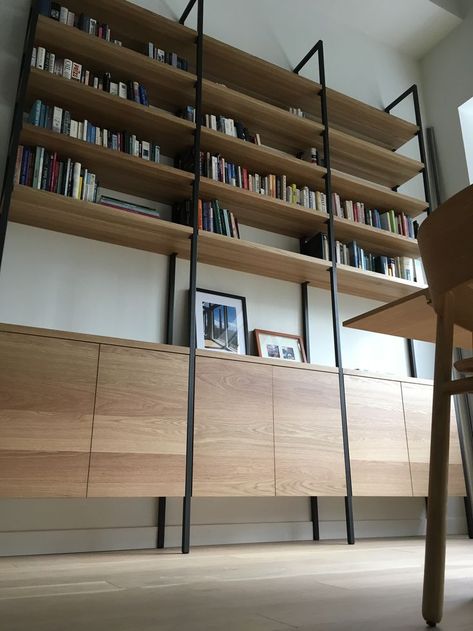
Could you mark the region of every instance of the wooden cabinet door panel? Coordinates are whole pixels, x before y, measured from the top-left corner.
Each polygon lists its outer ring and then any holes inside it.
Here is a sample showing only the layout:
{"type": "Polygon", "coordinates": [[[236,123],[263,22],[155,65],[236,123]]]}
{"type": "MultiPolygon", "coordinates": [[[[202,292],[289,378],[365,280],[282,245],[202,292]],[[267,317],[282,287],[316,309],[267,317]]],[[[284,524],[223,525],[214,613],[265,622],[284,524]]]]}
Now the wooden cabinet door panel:
{"type": "Polygon", "coordinates": [[[346,488],[338,379],[337,374],[281,367],[274,367],[273,379],[274,397],[276,496],[342,496],[346,495],[346,488]]]}
{"type": "Polygon", "coordinates": [[[184,492],[187,405],[187,384],[188,356],[176,353],[102,345],[100,353],[88,496],[182,496],[184,492]]]}
{"type": "Polygon", "coordinates": [[[227,360],[223,358],[197,357],[195,427],[194,484],[194,496],[260,496],[275,495],[272,389],[272,366],[227,360]]]}
{"type": "Polygon", "coordinates": [[[400,382],[354,376],[345,376],[350,453],[353,491],[354,496],[412,496],[412,489],[400,382]]]}
{"type": "Polygon", "coordinates": [[[30,335],[0,332],[0,497],[85,497],[87,480],[98,358],[98,345],[94,344],[30,335]]]}
{"type": "MultiPolygon", "coordinates": [[[[433,386],[409,383],[402,383],[402,387],[410,461],[414,495],[424,497],[428,495],[428,484],[430,453],[430,440],[432,405],[433,386]]],[[[466,492],[456,419],[452,404],[450,439],[449,488],[449,495],[456,496],[465,496],[466,492]]]]}

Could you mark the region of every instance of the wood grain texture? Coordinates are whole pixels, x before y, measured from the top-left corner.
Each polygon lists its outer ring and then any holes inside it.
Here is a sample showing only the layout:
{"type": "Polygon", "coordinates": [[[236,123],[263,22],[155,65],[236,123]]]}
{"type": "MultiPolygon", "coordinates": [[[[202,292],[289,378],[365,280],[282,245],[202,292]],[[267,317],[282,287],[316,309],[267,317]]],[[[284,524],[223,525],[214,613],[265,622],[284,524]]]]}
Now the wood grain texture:
{"type": "Polygon", "coordinates": [[[85,497],[98,359],[98,345],[93,344],[12,333],[0,332],[0,443],[0,497],[57,497],[61,496],[85,497]]]}
{"type": "MultiPolygon", "coordinates": [[[[406,423],[406,429],[408,441],[409,455],[414,495],[424,497],[428,496],[428,485],[430,454],[430,441],[433,386],[401,383],[406,423]]],[[[452,409],[450,435],[449,479],[448,490],[450,496],[465,496],[466,492],[456,419],[452,403],[452,409]]]]}
{"type": "Polygon", "coordinates": [[[273,367],[276,492],[277,496],[346,496],[346,490],[338,378],[337,374],[309,371],[297,371],[290,368],[273,367]]]}
{"type": "Polygon", "coordinates": [[[352,376],[345,376],[350,451],[353,492],[354,496],[412,496],[412,489],[400,382],[396,382],[352,376]]]}
{"type": "Polygon", "coordinates": [[[101,345],[88,492],[88,497],[107,496],[136,496],[183,495],[184,487],[187,397],[187,376],[188,358],[184,355],[155,351],[101,345]]]}
{"type": "Polygon", "coordinates": [[[235,362],[220,358],[216,354],[215,358],[197,357],[196,386],[194,476],[194,496],[271,496],[275,495],[274,472],[273,408],[272,367],[235,362]]]}

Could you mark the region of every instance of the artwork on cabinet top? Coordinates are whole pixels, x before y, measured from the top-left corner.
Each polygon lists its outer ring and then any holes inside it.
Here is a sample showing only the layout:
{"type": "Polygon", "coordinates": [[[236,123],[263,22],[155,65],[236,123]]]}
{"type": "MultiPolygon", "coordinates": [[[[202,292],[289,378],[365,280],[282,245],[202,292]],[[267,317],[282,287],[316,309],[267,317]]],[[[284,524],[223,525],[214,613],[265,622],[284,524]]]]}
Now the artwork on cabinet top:
{"type": "Polygon", "coordinates": [[[255,337],[259,356],[265,358],[274,358],[297,362],[306,362],[306,357],[302,337],[295,335],[270,331],[265,330],[255,329],[255,337]]]}
{"type": "Polygon", "coordinates": [[[210,290],[196,289],[196,324],[197,348],[213,351],[220,351],[244,355],[248,353],[248,331],[246,301],[244,297],[227,294],[210,290]]]}

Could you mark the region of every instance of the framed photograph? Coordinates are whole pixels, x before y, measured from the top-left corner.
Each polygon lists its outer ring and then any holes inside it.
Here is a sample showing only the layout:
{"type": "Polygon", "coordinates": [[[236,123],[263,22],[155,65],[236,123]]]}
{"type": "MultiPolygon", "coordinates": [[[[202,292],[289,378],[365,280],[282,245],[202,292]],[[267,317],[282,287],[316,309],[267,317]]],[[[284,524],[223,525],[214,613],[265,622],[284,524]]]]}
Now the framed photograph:
{"type": "Polygon", "coordinates": [[[197,289],[196,294],[196,322],[197,348],[215,351],[220,351],[244,355],[248,353],[248,330],[246,306],[246,301],[244,297],[221,293],[209,290],[197,289]]]}
{"type": "Polygon", "coordinates": [[[254,330],[259,357],[268,358],[276,358],[296,362],[307,362],[302,337],[295,335],[256,329],[254,330]]]}

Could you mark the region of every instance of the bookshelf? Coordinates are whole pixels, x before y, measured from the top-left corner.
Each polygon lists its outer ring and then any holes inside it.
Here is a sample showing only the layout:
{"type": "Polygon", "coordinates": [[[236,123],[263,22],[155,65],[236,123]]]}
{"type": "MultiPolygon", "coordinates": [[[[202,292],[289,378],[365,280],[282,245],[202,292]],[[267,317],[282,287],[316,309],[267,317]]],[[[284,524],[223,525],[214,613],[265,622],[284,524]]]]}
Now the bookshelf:
{"type": "MultiPolygon", "coordinates": [[[[425,201],[399,193],[394,189],[425,170],[425,155],[418,161],[395,152],[406,142],[422,134],[421,121],[407,122],[326,87],[324,74],[323,45],[320,41],[310,53],[319,56],[319,83],[203,35],[203,0],[197,0],[198,31],[157,15],[123,0],[62,0],[71,11],[86,12],[111,26],[114,37],[123,43],[119,46],[32,11],[26,44],[7,168],[7,187],[2,199],[2,245],[8,217],[9,221],[156,253],[190,260],[189,360],[183,551],[189,551],[190,513],[193,457],[194,399],[196,390],[195,299],[197,265],[201,263],[302,285],[304,329],[308,331],[307,285],[331,291],[345,475],[348,542],[354,543],[350,464],[337,296],[342,293],[384,302],[409,296],[423,287],[418,283],[344,265],[334,261],[334,240],[353,241],[377,255],[418,257],[417,240],[335,216],[331,208],[331,192],[384,210],[393,209],[414,218],[429,209],[428,193],[425,201]],[[87,119],[99,126],[128,131],[160,145],[162,154],[171,158],[187,150],[216,153],[248,169],[287,177],[287,182],[327,193],[327,213],[201,176],[198,167],[191,173],[166,164],[152,162],[21,121],[36,99],[67,109],[78,120],[87,119]],[[193,227],[178,224],[15,184],[13,158],[18,144],[43,147],[87,166],[105,188],[167,204],[193,199],[193,227]],[[330,261],[205,231],[197,228],[197,199],[217,199],[234,213],[241,224],[304,240],[319,232],[329,233],[330,261]],[[138,81],[147,87],[150,107],[30,66],[31,50],[34,44],[76,61],[95,74],[111,73],[114,81],[138,81]],[[260,135],[263,144],[257,145],[203,126],[198,115],[196,125],[177,114],[191,104],[198,112],[232,117],[260,135]],[[189,60],[188,72],[147,57],[147,41],[156,42],[189,60]],[[296,157],[296,152],[316,146],[324,161],[314,165],[296,157]],[[298,117],[288,109],[299,106],[307,115],[298,117]]],[[[172,326],[174,281],[170,264],[168,321],[172,326]]]]}

